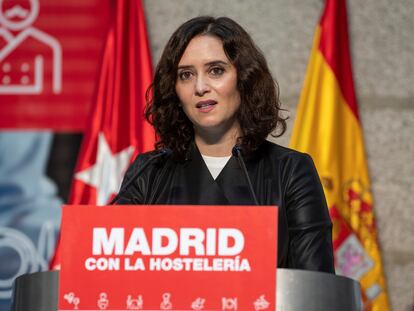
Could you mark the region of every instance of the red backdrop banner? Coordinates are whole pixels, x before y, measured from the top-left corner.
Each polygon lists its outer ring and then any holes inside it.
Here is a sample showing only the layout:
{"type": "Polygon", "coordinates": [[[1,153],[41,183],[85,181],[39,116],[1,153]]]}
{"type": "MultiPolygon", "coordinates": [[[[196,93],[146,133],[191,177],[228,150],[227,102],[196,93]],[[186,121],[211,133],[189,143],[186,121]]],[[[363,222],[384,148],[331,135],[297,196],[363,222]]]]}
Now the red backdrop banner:
{"type": "Polygon", "coordinates": [[[59,290],[59,310],[257,310],[275,310],[277,250],[277,208],[272,206],[153,206],[66,206],[63,211],[61,248],[62,260],[59,290]]]}
{"type": "Polygon", "coordinates": [[[108,0],[3,0],[0,6],[0,129],[51,129],[57,131],[84,131],[96,85],[97,76],[106,33],[108,29],[110,4],[108,0]]]}

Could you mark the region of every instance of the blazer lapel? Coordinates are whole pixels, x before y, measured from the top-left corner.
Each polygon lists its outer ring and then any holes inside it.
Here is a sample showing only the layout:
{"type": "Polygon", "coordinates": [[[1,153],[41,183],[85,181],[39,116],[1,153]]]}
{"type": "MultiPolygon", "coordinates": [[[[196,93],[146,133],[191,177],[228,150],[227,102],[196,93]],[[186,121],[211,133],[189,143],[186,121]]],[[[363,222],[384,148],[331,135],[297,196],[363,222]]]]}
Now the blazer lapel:
{"type": "MultiPolygon", "coordinates": [[[[233,205],[254,205],[254,201],[251,195],[249,190],[247,181],[243,172],[238,162],[238,159],[232,156],[215,181],[223,192],[229,203],[233,205]]],[[[246,164],[249,172],[250,165],[246,164]]]]}
{"type": "Polygon", "coordinates": [[[175,188],[174,203],[182,204],[219,205],[226,205],[230,204],[223,191],[223,190],[212,177],[197,147],[193,144],[188,153],[187,158],[184,163],[181,163],[175,172],[176,176],[174,184],[175,188]]]}

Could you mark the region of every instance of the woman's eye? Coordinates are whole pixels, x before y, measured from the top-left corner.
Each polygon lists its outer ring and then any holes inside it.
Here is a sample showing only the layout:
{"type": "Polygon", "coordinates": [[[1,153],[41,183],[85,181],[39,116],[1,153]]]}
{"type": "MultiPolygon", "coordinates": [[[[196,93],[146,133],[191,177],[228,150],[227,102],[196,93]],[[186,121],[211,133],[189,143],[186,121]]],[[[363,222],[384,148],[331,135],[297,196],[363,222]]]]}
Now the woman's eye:
{"type": "Polygon", "coordinates": [[[214,67],[210,69],[210,73],[215,76],[219,76],[223,74],[225,70],[223,68],[219,67],[214,67]]]}
{"type": "Polygon", "coordinates": [[[187,71],[183,71],[179,73],[178,76],[180,80],[186,80],[190,79],[192,74],[190,73],[192,72],[187,71]]]}

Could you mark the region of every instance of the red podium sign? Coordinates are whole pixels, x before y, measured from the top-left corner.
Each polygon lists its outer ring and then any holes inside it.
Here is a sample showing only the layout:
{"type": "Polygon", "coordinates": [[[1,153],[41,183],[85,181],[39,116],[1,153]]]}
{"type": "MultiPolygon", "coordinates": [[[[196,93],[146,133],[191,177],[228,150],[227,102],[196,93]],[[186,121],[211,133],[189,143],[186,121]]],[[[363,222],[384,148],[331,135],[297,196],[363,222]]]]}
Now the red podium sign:
{"type": "Polygon", "coordinates": [[[151,206],[68,206],[63,209],[61,250],[62,256],[59,291],[59,310],[275,310],[277,251],[277,208],[272,206],[151,206]]]}

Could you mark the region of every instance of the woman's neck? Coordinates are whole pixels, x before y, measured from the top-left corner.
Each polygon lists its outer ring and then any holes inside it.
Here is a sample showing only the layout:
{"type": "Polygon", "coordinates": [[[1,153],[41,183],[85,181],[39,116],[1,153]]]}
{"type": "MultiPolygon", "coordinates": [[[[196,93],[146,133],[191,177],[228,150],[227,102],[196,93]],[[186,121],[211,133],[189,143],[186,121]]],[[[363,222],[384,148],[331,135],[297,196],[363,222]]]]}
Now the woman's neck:
{"type": "Polygon", "coordinates": [[[195,130],[195,142],[201,154],[208,156],[222,157],[232,155],[232,150],[237,141],[237,138],[241,136],[241,130],[238,125],[225,132],[217,133],[213,133],[212,131],[204,130],[195,130]]]}

